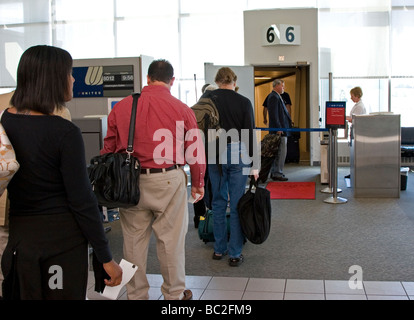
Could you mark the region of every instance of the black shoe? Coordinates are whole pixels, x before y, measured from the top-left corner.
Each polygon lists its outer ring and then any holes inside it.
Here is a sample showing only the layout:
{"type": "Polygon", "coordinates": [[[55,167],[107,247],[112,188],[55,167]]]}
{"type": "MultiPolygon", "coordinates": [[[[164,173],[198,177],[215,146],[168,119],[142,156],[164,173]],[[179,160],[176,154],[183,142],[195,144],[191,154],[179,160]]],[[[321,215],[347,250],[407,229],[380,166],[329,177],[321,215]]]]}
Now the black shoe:
{"type": "Polygon", "coordinates": [[[272,176],[272,178],[271,176],[272,180],[277,181],[289,181],[287,180],[289,179],[284,176],[272,176]]]}
{"type": "Polygon", "coordinates": [[[243,263],[244,259],[243,255],[239,255],[241,256],[238,258],[230,258],[229,261],[229,265],[233,267],[235,267],[239,266],[243,263]]]}
{"type": "Polygon", "coordinates": [[[220,260],[228,253],[221,254],[214,252],[213,253],[212,259],[213,258],[215,260],[220,260]]]}

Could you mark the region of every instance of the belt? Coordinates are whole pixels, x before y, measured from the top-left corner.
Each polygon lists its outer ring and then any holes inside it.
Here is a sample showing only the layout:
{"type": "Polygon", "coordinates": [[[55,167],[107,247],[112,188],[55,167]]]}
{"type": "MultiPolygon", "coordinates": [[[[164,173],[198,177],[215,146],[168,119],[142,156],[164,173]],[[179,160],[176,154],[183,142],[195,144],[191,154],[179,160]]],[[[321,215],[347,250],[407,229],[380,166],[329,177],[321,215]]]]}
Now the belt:
{"type": "Polygon", "coordinates": [[[180,165],[173,165],[173,166],[166,168],[153,168],[141,169],[140,173],[143,174],[161,173],[164,172],[180,168],[180,165]]]}

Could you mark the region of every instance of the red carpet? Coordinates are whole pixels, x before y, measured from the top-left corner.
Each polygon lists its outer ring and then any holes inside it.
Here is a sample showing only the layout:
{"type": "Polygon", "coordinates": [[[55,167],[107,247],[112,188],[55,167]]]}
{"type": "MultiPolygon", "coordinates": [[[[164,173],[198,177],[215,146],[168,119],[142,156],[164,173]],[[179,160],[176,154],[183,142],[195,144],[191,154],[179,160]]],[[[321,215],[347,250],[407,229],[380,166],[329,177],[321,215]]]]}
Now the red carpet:
{"type": "Polygon", "coordinates": [[[266,187],[270,192],[271,199],[315,199],[315,182],[269,182],[266,187]]]}

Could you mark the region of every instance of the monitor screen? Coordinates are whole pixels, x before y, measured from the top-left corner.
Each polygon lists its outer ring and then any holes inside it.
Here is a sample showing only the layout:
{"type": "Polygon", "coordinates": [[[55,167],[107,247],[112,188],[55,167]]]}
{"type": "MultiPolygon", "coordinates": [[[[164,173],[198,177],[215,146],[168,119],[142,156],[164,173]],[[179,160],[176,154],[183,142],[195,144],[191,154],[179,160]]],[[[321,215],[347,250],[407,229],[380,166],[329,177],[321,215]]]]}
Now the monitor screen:
{"type": "Polygon", "coordinates": [[[130,94],[134,91],[134,82],[133,65],[117,66],[101,66],[79,67],[73,67],[73,76],[75,80],[73,88],[73,98],[79,98],[104,97],[124,97],[130,94]]]}

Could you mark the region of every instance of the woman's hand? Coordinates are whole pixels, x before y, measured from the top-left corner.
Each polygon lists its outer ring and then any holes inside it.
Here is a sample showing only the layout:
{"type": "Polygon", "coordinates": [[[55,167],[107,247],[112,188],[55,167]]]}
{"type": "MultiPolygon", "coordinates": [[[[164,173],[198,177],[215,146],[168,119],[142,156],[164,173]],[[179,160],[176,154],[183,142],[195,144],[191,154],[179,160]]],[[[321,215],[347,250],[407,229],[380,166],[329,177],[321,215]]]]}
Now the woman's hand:
{"type": "Polygon", "coordinates": [[[120,284],[122,280],[122,268],[113,260],[111,261],[103,264],[103,266],[105,270],[110,277],[110,279],[105,279],[104,281],[105,285],[112,287],[120,284]]]}

